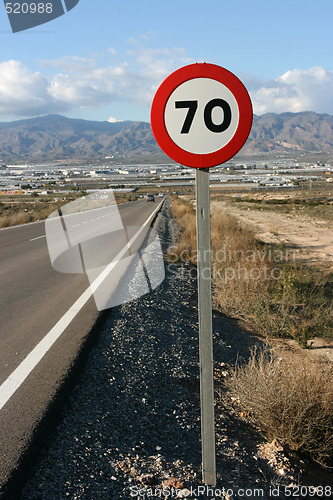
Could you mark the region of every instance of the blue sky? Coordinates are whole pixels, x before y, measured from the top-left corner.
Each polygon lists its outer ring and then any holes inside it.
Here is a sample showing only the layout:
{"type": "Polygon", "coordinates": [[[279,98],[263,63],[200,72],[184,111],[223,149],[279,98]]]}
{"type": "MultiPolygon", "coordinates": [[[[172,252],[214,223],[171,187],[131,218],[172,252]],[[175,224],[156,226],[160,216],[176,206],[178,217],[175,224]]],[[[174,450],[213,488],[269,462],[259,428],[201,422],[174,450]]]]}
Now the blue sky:
{"type": "Polygon", "coordinates": [[[120,0],[80,0],[79,4],[65,15],[42,26],[19,33],[12,34],[3,1],[0,6],[0,122],[56,112],[71,117],[98,120],[134,120],[149,121],[150,106],[155,90],[168,74],[186,64],[205,61],[220,65],[235,73],[243,82],[250,93],[255,113],[312,111],[333,114],[333,27],[333,0],[231,0],[120,0]]]}

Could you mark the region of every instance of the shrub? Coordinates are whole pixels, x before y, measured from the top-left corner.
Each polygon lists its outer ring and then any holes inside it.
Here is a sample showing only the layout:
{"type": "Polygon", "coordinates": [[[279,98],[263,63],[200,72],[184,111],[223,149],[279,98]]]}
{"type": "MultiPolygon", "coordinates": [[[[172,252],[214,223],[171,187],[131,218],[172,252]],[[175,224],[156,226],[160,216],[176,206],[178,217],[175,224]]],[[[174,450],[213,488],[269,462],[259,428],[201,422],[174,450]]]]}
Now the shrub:
{"type": "Polygon", "coordinates": [[[239,400],[241,407],[247,412],[254,423],[262,430],[269,440],[277,439],[292,449],[309,453],[316,460],[323,465],[327,464],[332,460],[333,446],[332,426],[333,422],[333,373],[332,364],[328,361],[313,359],[303,351],[299,353],[289,350],[274,353],[271,348],[267,347],[261,350],[253,350],[248,362],[235,368],[232,376],[227,383],[230,390],[239,400]]]}

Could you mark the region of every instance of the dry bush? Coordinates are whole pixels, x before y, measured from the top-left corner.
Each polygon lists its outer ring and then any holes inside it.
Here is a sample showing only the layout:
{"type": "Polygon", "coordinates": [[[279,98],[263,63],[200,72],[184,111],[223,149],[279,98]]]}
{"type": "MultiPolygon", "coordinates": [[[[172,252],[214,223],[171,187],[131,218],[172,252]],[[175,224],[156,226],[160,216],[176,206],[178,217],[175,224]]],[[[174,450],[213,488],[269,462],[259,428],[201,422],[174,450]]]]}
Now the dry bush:
{"type": "Polygon", "coordinates": [[[28,213],[24,212],[20,212],[16,214],[11,216],[11,225],[18,225],[27,223],[31,221],[32,219],[31,215],[28,213]]]}
{"type": "Polygon", "coordinates": [[[9,218],[6,216],[1,216],[0,219],[0,228],[8,227],[9,225],[9,218]]]}
{"type": "Polygon", "coordinates": [[[329,464],[333,457],[333,437],[332,433],[333,415],[333,371],[332,364],[323,360],[312,359],[302,351],[300,354],[292,351],[281,351],[276,354],[269,347],[262,350],[253,350],[248,363],[236,367],[232,376],[228,383],[229,389],[239,400],[241,406],[265,434],[269,440],[277,439],[292,449],[307,452],[316,460],[322,464],[329,464]]]}
{"type": "Polygon", "coordinates": [[[240,250],[246,251],[255,245],[255,238],[252,232],[247,228],[242,227],[237,218],[221,210],[214,210],[211,221],[212,249],[216,248],[220,248],[222,243],[226,241],[227,245],[231,251],[240,250]]]}
{"type": "Polygon", "coordinates": [[[51,203],[51,204],[44,205],[34,212],[33,217],[34,221],[46,219],[49,215],[58,209],[60,205],[55,203],[51,203]]]}
{"type": "Polygon", "coordinates": [[[173,216],[179,220],[181,220],[186,214],[190,214],[194,215],[194,211],[191,202],[187,200],[183,200],[179,198],[173,198],[172,203],[172,210],[173,216]]]}

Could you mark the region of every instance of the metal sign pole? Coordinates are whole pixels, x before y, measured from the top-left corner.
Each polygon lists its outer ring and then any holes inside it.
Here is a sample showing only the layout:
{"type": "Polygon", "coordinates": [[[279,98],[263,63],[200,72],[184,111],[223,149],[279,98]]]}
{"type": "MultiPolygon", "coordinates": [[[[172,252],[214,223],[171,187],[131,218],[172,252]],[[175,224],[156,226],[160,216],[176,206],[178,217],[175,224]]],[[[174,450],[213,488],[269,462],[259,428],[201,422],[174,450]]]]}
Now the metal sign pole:
{"type": "Polygon", "coordinates": [[[197,225],[197,240],[198,260],[197,264],[198,276],[198,299],[199,321],[199,347],[200,369],[200,390],[201,412],[202,465],[203,479],[204,483],[211,486],[216,486],[215,439],[214,412],[214,383],[213,360],[212,315],[211,278],[210,231],[210,210],[209,187],[209,168],[196,168],[196,203],[197,225]]]}

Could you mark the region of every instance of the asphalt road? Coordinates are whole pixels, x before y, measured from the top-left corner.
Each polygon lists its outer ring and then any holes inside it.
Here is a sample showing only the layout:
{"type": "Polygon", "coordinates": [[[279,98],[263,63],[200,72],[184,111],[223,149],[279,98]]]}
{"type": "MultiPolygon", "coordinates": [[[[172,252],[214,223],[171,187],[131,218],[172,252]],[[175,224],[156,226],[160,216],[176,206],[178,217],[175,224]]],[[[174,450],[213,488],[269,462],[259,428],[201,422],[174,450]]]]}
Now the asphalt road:
{"type": "MultiPolygon", "coordinates": [[[[1,406],[1,388],[10,383],[13,372],[25,362],[33,350],[55,326],[68,310],[89,287],[89,282],[85,273],[71,274],[57,272],[52,268],[45,233],[45,221],[1,230],[0,233],[0,306],[1,310],[0,333],[0,408],[1,406]]],[[[38,363],[27,377],[3,405],[0,411],[0,489],[14,469],[32,437],[35,428],[42,418],[50,402],[59,388],[74,360],[84,340],[88,335],[97,319],[98,313],[94,299],[90,296],[84,306],[38,363]]],[[[120,214],[124,226],[141,226],[157,207],[157,203],[147,203],[143,200],[119,205],[120,214]]]]}

